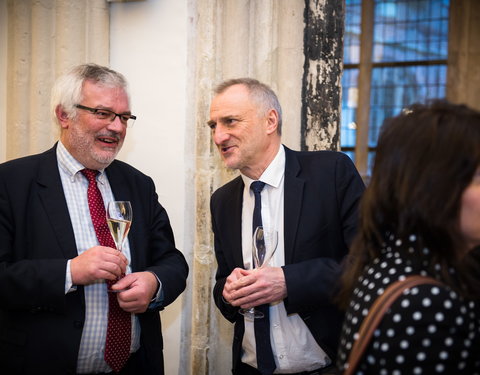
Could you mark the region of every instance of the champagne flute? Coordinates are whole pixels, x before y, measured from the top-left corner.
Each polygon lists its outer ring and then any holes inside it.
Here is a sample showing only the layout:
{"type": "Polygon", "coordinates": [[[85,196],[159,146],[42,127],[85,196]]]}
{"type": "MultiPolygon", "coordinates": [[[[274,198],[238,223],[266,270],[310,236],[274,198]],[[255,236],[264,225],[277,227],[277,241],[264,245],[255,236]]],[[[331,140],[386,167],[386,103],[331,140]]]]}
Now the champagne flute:
{"type": "MultiPolygon", "coordinates": [[[[264,228],[260,226],[255,229],[253,236],[252,256],[253,258],[253,269],[257,269],[262,268],[267,265],[275,252],[278,244],[278,233],[276,230],[264,228]]],[[[240,309],[239,312],[247,318],[252,319],[259,318],[263,318],[264,314],[253,307],[249,309],[240,309]]]]}
{"type": "MultiPolygon", "coordinates": [[[[122,251],[124,242],[128,235],[131,226],[132,218],[132,209],[131,205],[129,201],[112,201],[108,203],[106,213],[106,218],[109,229],[114,241],[116,245],[117,250],[122,251]]],[[[120,292],[120,290],[114,292],[120,292]]]]}

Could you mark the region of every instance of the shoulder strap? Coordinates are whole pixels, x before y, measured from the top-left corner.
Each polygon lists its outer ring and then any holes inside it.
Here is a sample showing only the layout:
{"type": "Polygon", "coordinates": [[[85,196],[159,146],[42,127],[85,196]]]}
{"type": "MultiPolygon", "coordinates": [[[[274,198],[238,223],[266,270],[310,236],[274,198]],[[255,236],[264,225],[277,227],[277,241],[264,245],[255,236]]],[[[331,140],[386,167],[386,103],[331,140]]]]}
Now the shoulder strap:
{"type": "Polygon", "coordinates": [[[358,334],[358,338],[354,343],[347,361],[348,366],[343,375],[353,375],[370,341],[374,331],[380,323],[384,315],[393,303],[405,290],[421,284],[443,285],[441,282],[433,278],[419,275],[413,275],[392,284],[386,289],[382,295],[377,298],[361,325],[358,334]]]}

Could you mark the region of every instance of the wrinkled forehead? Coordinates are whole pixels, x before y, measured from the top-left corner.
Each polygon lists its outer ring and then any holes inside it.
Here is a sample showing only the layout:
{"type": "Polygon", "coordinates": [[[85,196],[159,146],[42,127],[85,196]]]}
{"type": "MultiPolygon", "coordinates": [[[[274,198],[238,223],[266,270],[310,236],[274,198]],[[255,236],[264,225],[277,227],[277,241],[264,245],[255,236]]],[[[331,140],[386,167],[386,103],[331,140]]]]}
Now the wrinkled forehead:
{"type": "Polygon", "coordinates": [[[252,97],[248,89],[243,85],[235,85],[226,89],[222,92],[214,96],[211,103],[210,111],[218,111],[224,109],[232,110],[236,108],[251,108],[256,106],[252,97]]]}

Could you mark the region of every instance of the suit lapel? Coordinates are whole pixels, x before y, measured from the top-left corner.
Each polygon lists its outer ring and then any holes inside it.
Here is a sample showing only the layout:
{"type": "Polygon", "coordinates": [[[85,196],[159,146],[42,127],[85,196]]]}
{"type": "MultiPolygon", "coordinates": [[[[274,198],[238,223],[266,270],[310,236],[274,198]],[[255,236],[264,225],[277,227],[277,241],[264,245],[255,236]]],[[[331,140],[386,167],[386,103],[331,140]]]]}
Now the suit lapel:
{"type": "MultiPolygon", "coordinates": [[[[129,184],[127,184],[123,177],[118,164],[114,161],[106,170],[107,177],[115,199],[119,201],[123,200],[128,201],[126,200],[131,200],[131,193],[129,188],[129,184]]],[[[133,221],[132,224],[133,227],[133,221]]]]}
{"type": "Polygon", "coordinates": [[[227,203],[224,207],[226,211],[219,217],[228,218],[230,225],[226,225],[225,228],[226,233],[221,236],[229,241],[232,250],[233,258],[236,267],[244,268],[244,264],[242,252],[242,212],[243,194],[244,184],[242,178],[238,176],[233,185],[231,190],[226,192],[228,198],[227,203]]]}
{"type": "Polygon", "coordinates": [[[138,233],[135,219],[135,208],[140,206],[136,204],[136,202],[132,201],[133,197],[129,187],[130,185],[126,182],[116,161],[114,161],[106,170],[106,172],[115,200],[122,201],[131,201],[133,212],[133,218],[131,228],[127,238],[130,246],[131,266],[133,271],[139,263],[138,264],[139,259],[135,258],[140,255],[138,251],[132,251],[132,249],[139,249],[140,247],[137,234],[138,233]]]}
{"type": "Polygon", "coordinates": [[[294,152],[285,147],[286,158],[284,192],[284,230],[285,252],[285,263],[289,264],[293,262],[294,249],[299,225],[303,196],[305,180],[298,177],[301,170],[299,162],[294,152]]]}
{"type": "Polygon", "coordinates": [[[45,153],[45,160],[40,165],[37,180],[39,195],[41,202],[53,228],[60,246],[66,259],[70,259],[78,255],[74,234],[62,185],[60,177],[56,155],[56,146],[45,153]]]}
{"type": "Polygon", "coordinates": [[[234,239],[233,247],[234,245],[234,260],[237,266],[244,268],[244,262],[242,248],[242,216],[243,194],[244,187],[243,180],[239,178],[240,182],[237,187],[237,190],[235,194],[232,194],[232,203],[233,219],[232,228],[233,230],[232,237],[230,237],[234,239]]]}

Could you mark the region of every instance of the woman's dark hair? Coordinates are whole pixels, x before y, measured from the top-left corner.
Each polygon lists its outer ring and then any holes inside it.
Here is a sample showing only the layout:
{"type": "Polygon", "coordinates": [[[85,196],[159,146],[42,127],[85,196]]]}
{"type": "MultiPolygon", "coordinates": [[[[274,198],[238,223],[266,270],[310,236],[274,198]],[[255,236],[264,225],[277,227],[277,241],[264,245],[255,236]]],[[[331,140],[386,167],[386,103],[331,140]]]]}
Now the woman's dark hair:
{"type": "Polygon", "coordinates": [[[444,281],[465,295],[480,295],[479,277],[467,269],[473,265],[468,263],[467,258],[478,259],[473,251],[468,252],[459,225],[459,218],[462,194],[471,181],[480,163],[480,113],[461,105],[456,105],[443,101],[435,101],[427,105],[414,105],[397,116],[386,120],[380,135],[371,179],[360,204],[359,229],[351,248],[342,280],[343,288],[338,300],[345,307],[358,278],[367,264],[379,255],[386,233],[394,233],[397,238],[405,238],[415,233],[421,247],[429,247],[433,262],[441,265],[444,281]],[[448,275],[448,267],[457,268],[460,280],[452,280],[448,275]]]}

